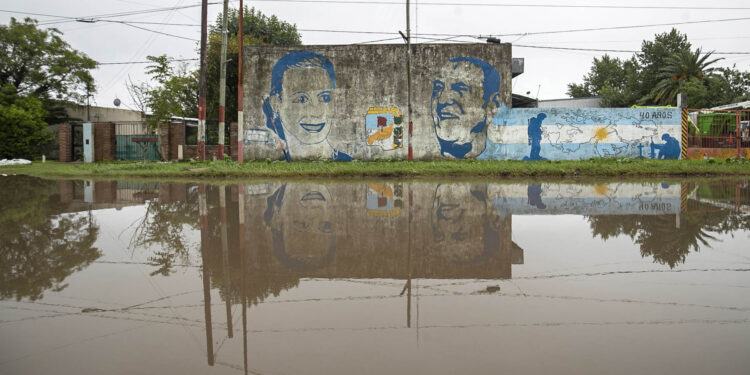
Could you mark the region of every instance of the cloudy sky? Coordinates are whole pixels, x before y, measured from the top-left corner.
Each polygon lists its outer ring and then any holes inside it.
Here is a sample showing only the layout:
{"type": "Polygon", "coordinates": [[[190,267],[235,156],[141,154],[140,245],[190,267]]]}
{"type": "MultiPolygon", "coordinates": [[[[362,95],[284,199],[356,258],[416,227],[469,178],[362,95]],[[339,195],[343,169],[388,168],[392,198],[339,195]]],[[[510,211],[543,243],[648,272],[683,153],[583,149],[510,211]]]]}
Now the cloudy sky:
{"type": "MultiPolygon", "coordinates": [[[[721,52],[746,52],[746,54],[722,54],[721,66],[736,65],[739,69],[750,70],[750,4],[745,0],[716,0],[711,2],[691,0],[642,1],[538,0],[529,4],[520,1],[460,0],[412,0],[411,26],[415,44],[456,35],[455,41],[481,41],[477,36],[496,35],[504,42],[513,42],[513,57],[525,57],[525,73],[513,80],[513,92],[543,99],[563,98],[569,82],[580,82],[591,66],[592,59],[606,52],[579,49],[634,51],[639,49],[642,41],[671,28],[670,24],[687,35],[694,47],[721,52]],[[611,28],[656,24],[663,25],[632,28],[611,28]],[[606,29],[569,32],[565,30],[606,29]],[[574,48],[566,50],[535,47],[574,48]]],[[[73,47],[102,63],[143,62],[147,56],[165,54],[177,58],[196,58],[200,30],[200,2],[196,0],[1,0],[0,5],[0,22],[8,25],[10,17],[34,17],[45,27],[57,27],[73,47]],[[183,8],[113,17],[96,18],[117,13],[153,10],[177,7],[183,8]],[[129,25],[115,22],[80,23],[75,18],[136,22],[129,25]],[[140,29],[135,26],[173,35],[165,35],[140,29]]],[[[294,0],[270,1],[244,1],[267,15],[274,15],[297,26],[302,36],[303,44],[352,44],[397,37],[393,33],[406,28],[405,1],[383,0],[294,0]],[[319,30],[348,31],[344,32],[324,32],[319,30]],[[351,31],[384,33],[351,33],[351,31]]],[[[126,106],[133,107],[125,87],[128,76],[135,81],[145,80],[144,64],[127,64],[103,65],[94,72],[98,90],[94,100],[97,105],[110,106],[115,98],[120,98],[126,106]]],[[[211,24],[223,6],[215,0],[210,0],[208,15],[211,24]]],[[[608,52],[617,57],[631,57],[629,52],[608,52]]],[[[238,7],[239,1],[230,1],[230,7],[238,7]]],[[[395,40],[381,43],[402,43],[395,40]]]]}

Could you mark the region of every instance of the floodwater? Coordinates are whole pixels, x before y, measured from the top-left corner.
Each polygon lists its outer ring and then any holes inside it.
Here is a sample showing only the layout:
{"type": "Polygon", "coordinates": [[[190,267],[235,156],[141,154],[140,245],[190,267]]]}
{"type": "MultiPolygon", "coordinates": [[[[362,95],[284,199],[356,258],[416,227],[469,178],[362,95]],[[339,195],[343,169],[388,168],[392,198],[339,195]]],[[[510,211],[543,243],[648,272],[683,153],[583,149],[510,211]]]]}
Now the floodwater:
{"type": "Polygon", "coordinates": [[[0,276],[0,374],[194,374],[217,373],[282,374],[518,374],[749,373],[750,367],[750,191],[747,180],[571,183],[525,182],[271,182],[225,185],[119,181],[55,181],[19,176],[0,177],[0,276]]]}

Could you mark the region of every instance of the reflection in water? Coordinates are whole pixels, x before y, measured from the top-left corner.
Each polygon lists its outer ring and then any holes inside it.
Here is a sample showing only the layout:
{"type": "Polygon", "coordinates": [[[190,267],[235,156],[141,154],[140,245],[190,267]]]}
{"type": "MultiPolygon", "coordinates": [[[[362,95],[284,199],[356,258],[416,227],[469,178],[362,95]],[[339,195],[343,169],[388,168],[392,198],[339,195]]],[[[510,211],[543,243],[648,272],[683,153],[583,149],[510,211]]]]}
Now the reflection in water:
{"type": "MultiPolygon", "coordinates": [[[[607,322],[570,320],[564,311],[558,319],[489,323],[471,321],[484,308],[512,313],[508,316],[543,314],[512,310],[517,302],[499,298],[532,298],[541,302],[532,309],[551,310],[562,301],[572,301],[573,315],[588,316],[592,303],[622,303],[729,311],[740,314],[708,320],[702,315],[682,321],[689,323],[711,321],[747,325],[750,306],[723,306],[700,302],[668,302],[617,296],[623,286],[594,286],[590,296],[532,292],[512,282],[554,280],[569,277],[602,277],[607,275],[681,271],[691,253],[719,245],[722,239],[750,229],[750,191],[746,182],[659,184],[627,183],[587,184],[513,183],[374,183],[364,184],[270,183],[226,186],[167,183],[154,184],[47,181],[22,177],[4,178],[2,186],[13,194],[3,205],[0,227],[2,280],[0,291],[4,300],[46,300],[45,291],[56,293],[65,289],[74,272],[118,262],[102,260],[100,225],[111,226],[114,219],[96,213],[137,207],[135,219],[127,224],[129,258],[120,263],[146,265],[150,280],[201,279],[200,293],[178,306],[201,309],[200,316],[179,313],[169,296],[137,303],[95,307],[57,303],[73,311],[51,311],[58,316],[89,314],[88,318],[128,319],[201,328],[205,337],[204,364],[259,374],[252,360],[263,362],[263,351],[252,340],[268,340],[273,333],[307,342],[301,333],[329,332],[315,324],[320,314],[336,316],[349,334],[400,328],[435,329],[442,328],[481,329],[607,325],[607,322]],[[532,270],[552,260],[537,256],[546,248],[518,246],[513,218],[556,224],[533,227],[534,236],[541,238],[556,225],[567,225],[560,215],[581,215],[591,232],[579,242],[627,238],[640,249],[640,256],[670,269],[562,271],[514,275],[522,266],[532,270]],[[382,316],[366,311],[390,300],[406,301],[397,323],[381,324],[382,316]],[[427,312],[428,321],[435,310],[448,312],[449,319],[420,325],[420,298],[433,309],[427,312]],[[237,320],[241,318],[242,362],[228,354],[237,320]],[[294,303],[312,303],[342,307],[344,312],[311,310],[292,312],[294,303]],[[323,297],[306,295],[314,285],[327,291],[323,297]],[[363,329],[352,322],[361,316],[367,324],[363,329]],[[194,263],[201,265],[199,273],[189,275],[194,263]],[[482,298],[476,304],[465,298],[455,303],[457,297],[482,298]],[[365,288],[349,296],[353,284],[365,288]],[[384,295],[371,293],[386,287],[384,295]],[[276,328],[282,321],[288,328],[276,328]]],[[[559,253],[574,253],[574,249],[558,248],[561,238],[547,238],[545,246],[559,253]]],[[[26,320],[2,315],[0,330],[26,320]]],[[[623,320],[624,324],[660,324],[672,321],[647,318],[643,321],[623,320]]],[[[16,361],[0,357],[0,368],[16,361]]],[[[596,284],[585,278],[581,285],[596,284]]],[[[378,341],[377,335],[364,339],[378,341]]],[[[742,270],[726,267],[722,271],[742,270]]]]}
{"type": "Polygon", "coordinates": [[[71,274],[84,268],[101,256],[100,251],[93,246],[98,234],[98,226],[87,212],[73,213],[65,212],[67,208],[56,199],[58,194],[57,183],[50,181],[27,177],[15,177],[10,179],[5,178],[2,184],[4,196],[0,203],[0,299],[15,298],[19,300],[23,298],[34,300],[42,298],[45,290],[61,291],[66,288],[65,279],[71,274]]]}

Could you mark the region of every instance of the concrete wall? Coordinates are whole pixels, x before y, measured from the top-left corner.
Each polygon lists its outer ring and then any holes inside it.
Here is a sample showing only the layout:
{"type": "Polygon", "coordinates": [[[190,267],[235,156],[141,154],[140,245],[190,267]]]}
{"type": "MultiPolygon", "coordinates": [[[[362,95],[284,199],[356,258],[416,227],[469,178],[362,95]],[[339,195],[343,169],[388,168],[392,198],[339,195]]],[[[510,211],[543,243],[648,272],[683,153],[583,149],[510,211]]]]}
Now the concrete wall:
{"type": "MultiPolygon", "coordinates": [[[[244,153],[248,159],[335,159],[339,160],[388,158],[403,159],[407,157],[408,124],[406,118],[408,107],[406,63],[406,46],[398,45],[340,46],[305,46],[303,50],[285,47],[244,47],[244,153]]],[[[412,72],[412,94],[414,134],[413,145],[415,159],[437,159],[442,157],[438,134],[443,138],[443,149],[469,157],[477,155],[483,146],[487,125],[500,108],[511,106],[511,45],[486,44],[435,45],[413,45],[412,72]],[[462,148],[454,145],[470,141],[462,148]],[[467,147],[474,148],[465,153],[467,147]]]]}
{"type": "MultiPolygon", "coordinates": [[[[102,122],[135,121],[141,121],[142,119],[141,112],[126,109],[91,106],[90,110],[91,122],[102,122]]],[[[83,121],[87,121],[87,112],[89,109],[86,105],[80,105],[72,104],[66,108],[67,113],[71,118],[83,121]]]]}
{"type": "MultiPolygon", "coordinates": [[[[460,45],[418,45],[414,47],[412,76],[413,134],[412,142],[414,159],[575,160],[601,157],[654,158],[680,158],[680,109],[670,108],[527,108],[511,109],[511,45],[464,44],[460,45]]],[[[272,47],[245,47],[244,108],[244,154],[246,159],[276,159],[293,161],[306,159],[339,160],[406,159],[408,154],[407,79],[403,45],[375,45],[371,46],[308,46],[303,49],[272,47]]]]}

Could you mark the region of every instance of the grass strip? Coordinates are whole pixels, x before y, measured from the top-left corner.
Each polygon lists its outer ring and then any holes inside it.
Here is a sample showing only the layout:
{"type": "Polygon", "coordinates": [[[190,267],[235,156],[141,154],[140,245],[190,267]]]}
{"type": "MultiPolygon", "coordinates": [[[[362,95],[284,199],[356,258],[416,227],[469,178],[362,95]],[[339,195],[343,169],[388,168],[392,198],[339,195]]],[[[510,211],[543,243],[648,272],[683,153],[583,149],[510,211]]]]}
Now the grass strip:
{"type": "Polygon", "coordinates": [[[593,159],[582,161],[486,161],[472,160],[450,161],[382,161],[338,163],[334,162],[311,162],[255,161],[240,164],[232,161],[144,162],[101,162],[86,164],[81,163],[35,162],[30,165],[1,166],[0,173],[55,177],[156,177],[211,178],[225,177],[238,178],[351,178],[374,177],[383,178],[454,177],[636,177],[693,176],[750,176],[750,159],[666,160],[634,159],[593,159]]]}

